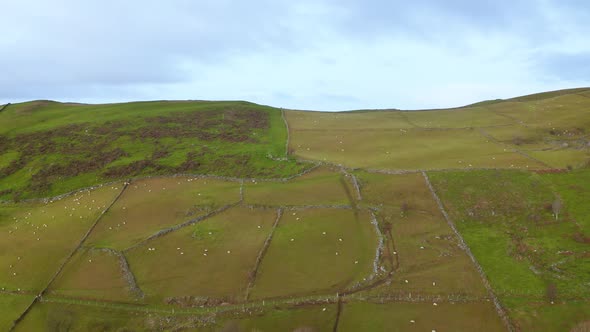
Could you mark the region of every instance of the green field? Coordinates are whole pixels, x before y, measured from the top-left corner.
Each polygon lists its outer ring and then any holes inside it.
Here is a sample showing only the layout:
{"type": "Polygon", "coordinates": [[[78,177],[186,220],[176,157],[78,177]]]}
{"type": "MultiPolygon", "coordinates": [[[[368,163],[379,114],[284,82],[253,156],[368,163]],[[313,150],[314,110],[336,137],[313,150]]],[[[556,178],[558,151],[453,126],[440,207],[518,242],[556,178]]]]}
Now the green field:
{"type": "Polygon", "coordinates": [[[367,110],[334,113],[286,110],[244,102],[165,101],[96,105],[37,101],[8,105],[0,114],[0,331],[460,331],[587,331],[590,323],[590,88],[549,92],[503,100],[492,100],[454,109],[413,111],[367,110]]]}
{"type": "Polygon", "coordinates": [[[357,213],[348,209],[310,209],[287,211],[279,223],[265,258],[260,267],[259,274],[252,292],[252,298],[265,298],[322,294],[334,294],[363,281],[372,273],[372,267],[377,241],[368,213],[357,213]]]}
{"type": "Polygon", "coordinates": [[[285,183],[279,182],[255,182],[250,181],[245,184],[245,202],[249,204],[258,205],[283,206],[320,205],[350,205],[350,199],[348,196],[348,187],[347,182],[342,174],[336,171],[325,168],[319,168],[305,175],[291,181],[285,183]]]}
{"type": "Polygon", "coordinates": [[[215,179],[201,178],[177,177],[179,178],[157,178],[134,181],[131,184],[103,218],[88,240],[89,245],[96,247],[105,247],[120,250],[128,249],[160,231],[203,216],[227,205],[238,202],[240,198],[240,184],[236,182],[220,181],[215,179]]]}
{"type": "Polygon", "coordinates": [[[44,288],[60,266],[75,248],[82,237],[91,227],[101,213],[114,199],[122,189],[121,184],[110,186],[105,186],[92,191],[83,192],[49,203],[32,203],[6,204],[0,205],[0,286],[10,290],[26,290],[38,292],[44,288]]]}
{"type": "MultiPolygon", "coordinates": [[[[569,211],[570,188],[554,186],[553,181],[562,185],[572,175],[564,174],[539,175],[521,172],[480,171],[476,172],[431,173],[431,178],[463,236],[485,271],[494,289],[499,296],[516,315],[516,322],[533,320],[525,313],[528,308],[535,308],[538,303],[550,304],[550,302],[564,304],[590,300],[590,289],[587,283],[590,278],[590,265],[588,259],[588,232],[581,226],[587,223],[588,215],[580,215],[573,201],[571,207],[580,218],[576,220],[569,211]],[[556,219],[552,204],[558,198],[562,206],[556,219]]],[[[534,310],[529,310],[528,315],[535,315],[534,310]]],[[[567,316],[553,318],[567,320],[567,316]]],[[[571,320],[558,324],[572,324],[571,320]]]]}

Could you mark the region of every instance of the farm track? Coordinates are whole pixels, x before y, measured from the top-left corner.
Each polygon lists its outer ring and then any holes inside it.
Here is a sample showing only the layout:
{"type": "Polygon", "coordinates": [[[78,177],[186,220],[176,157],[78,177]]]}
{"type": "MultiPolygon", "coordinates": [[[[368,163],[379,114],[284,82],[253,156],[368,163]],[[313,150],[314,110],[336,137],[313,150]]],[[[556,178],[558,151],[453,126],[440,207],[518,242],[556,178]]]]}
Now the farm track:
{"type": "Polygon", "coordinates": [[[458,239],[461,247],[467,254],[475,266],[490,297],[494,303],[497,312],[508,331],[516,331],[507,313],[496,296],[483,269],[474,256],[450,217],[446,211],[443,204],[435,190],[426,172],[421,172],[427,185],[442,214],[450,227],[453,231],[458,239]]]}
{"type": "Polygon", "coordinates": [[[61,264],[56,272],[49,281],[45,288],[41,290],[31,303],[18,318],[14,321],[12,326],[9,331],[13,331],[17,324],[24,319],[27,314],[38,301],[46,294],[48,290],[51,285],[63,270],[68,263],[74,255],[82,246],[86,240],[95,228],[104,215],[115,203],[119,199],[130,183],[130,181],[125,181],[123,186],[121,190],[113,200],[101,213],[96,219],[92,225],[79,242],[77,246],[73,249],[62,264],[61,264]]]}
{"type": "Polygon", "coordinates": [[[7,107],[11,105],[11,103],[9,103],[2,105],[0,108],[0,112],[4,111],[7,107]]]}

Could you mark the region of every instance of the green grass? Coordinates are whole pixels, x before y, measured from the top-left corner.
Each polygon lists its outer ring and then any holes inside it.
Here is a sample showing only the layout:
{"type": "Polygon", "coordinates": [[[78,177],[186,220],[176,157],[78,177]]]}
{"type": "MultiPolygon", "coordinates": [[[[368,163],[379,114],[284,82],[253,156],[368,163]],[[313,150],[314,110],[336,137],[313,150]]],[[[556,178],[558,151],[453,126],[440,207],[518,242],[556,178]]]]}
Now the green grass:
{"type": "Polygon", "coordinates": [[[88,246],[105,247],[121,250],[128,248],[138,243],[161,230],[168,228],[209,213],[226,205],[240,201],[239,189],[240,183],[204,178],[179,177],[175,178],[156,178],[133,181],[119,199],[105,215],[92,233],[88,240],[88,246]]]}
{"type": "Polygon", "coordinates": [[[576,241],[576,236],[586,236],[580,226],[573,221],[566,205],[562,210],[560,219],[556,221],[551,210],[551,205],[556,196],[551,187],[540,175],[521,172],[480,171],[478,172],[456,172],[432,173],[431,178],[451,216],[489,278],[494,289],[501,297],[530,296],[539,300],[544,300],[548,285],[553,284],[557,287],[557,298],[567,299],[590,296],[590,291],[586,284],[590,277],[590,266],[586,257],[588,248],[586,243],[576,241]]]}
{"type": "Polygon", "coordinates": [[[101,308],[68,304],[41,302],[43,303],[37,303],[21,322],[17,326],[15,331],[19,332],[40,331],[70,331],[75,332],[98,331],[152,331],[159,328],[159,323],[162,318],[152,314],[153,319],[144,313],[122,311],[110,308],[106,306],[101,308]]]}
{"type": "Polygon", "coordinates": [[[252,291],[252,298],[260,299],[265,298],[319,294],[334,294],[364,279],[371,274],[374,255],[377,242],[375,233],[367,212],[359,212],[356,219],[353,210],[327,209],[313,209],[298,211],[286,211],[278,225],[267,253],[260,267],[255,285],[252,291]]]}
{"type": "Polygon", "coordinates": [[[54,102],[29,102],[10,106],[0,114],[0,193],[0,199],[17,199],[51,196],[115,179],[158,174],[174,174],[178,173],[209,174],[237,177],[281,178],[293,175],[308,167],[291,160],[277,160],[284,157],[287,132],[279,110],[246,102],[142,102],[121,104],[95,105],[66,104],[54,102]]]}
{"type": "Polygon", "coordinates": [[[84,248],[70,260],[62,272],[51,286],[50,291],[51,295],[100,300],[131,302],[135,300],[131,292],[120,265],[119,257],[109,252],[94,249],[84,248]]]}
{"type": "Polygon", "coordinates": [[[352,302],[344,305],[339,324],[339,331],[417,331],[506,331],[490,302],[476,303],[437,303],[437,307],[430,303],[395,303],[381,304],[357,302],[352,302]]]}
{"type": "Polygon", "coordinates": [[[251,317],[225,320],[222,318],[220,323],[217,323],[217,328],[210,328],[211,330],[220,331],[232,331],[241,332],[258,331],[262,332],[285,331],[330,331],[332,328],[336,319],[336,306],[332,304],[327,304],[323,305],[310,305],[296,308],[278,309],[272,309],[260,314],[255,314],[251,317]]]}
{"type": "Polygon", "coordinates": [[[243,300],[250,275],[254,268],[257,256],[270,232],[277,213],[275,209],[256,210],[240,207],[236,207],[216,216],[142,244],[126,253],[131,269],[134,273],[141,289],[145,292],[147,300],[163,303],[166,298],[181,298],[185,296],[193,296],[212,299],[220,303],[224,301],[234,302],[243,300]],[[155,248],[151,252],[148,248],[155,248]]]}
{"type": "Polygon", "coordinates": [[[524,157],[488,140],[476,130],[467,129],[433,130],[415,129],[372,131],[359,130],[355,131],[318,129],[313,131],[307,130],[299,131],[295,128],[291,128],[291,141],[290,145],[297,157],[340,164],[350,167],[388,169],[425,169],[458,168],[496,167],[505,168],[545,168],[541,164],[524,157]]]}
{"type": "Polygon", "coordinates": [[[377,217],[384,230],[389,229],[392,242],[389,255],[397,264],[391,284],[387,284],[370,291],[373,294],[446,294],[481,297],[487,295],[480,277],[469,257],[458,247],[458,240],[442,216],[421,174],[388,175],[359,172],[358,176],[363,196],[363,203],[380,207],[377,217]]]}
{"type": "Polygon", "coordinates": [[[109,205],[122,188],[120,184],[112,186],[106,186],[92,191],[79,193],[55,202],[46,204],[38,203],[4,204],[0,206],[0,286],[13,290],[23,289],[38,292],[45,287],[60,265],[70,253],[74,249],[102,211],[109,205]]]}
{"type": "Polygon", "coordinates": [[[420,127],[425,128],[457,128],[494,126],[511,124],[512,120],[505,118],[490,111],[483,107],[468,107],[468,108],[445,110],[421,111],[409,111],[404,114],[410,122],[415,124],[420,127]]]}
{"type": "Polygon", "coordinates": [[[590,302],[567,302],[569,303],[558,302],[554,304],[549,304],[542,302],[530,302],[525,299],[510,299],[505,301],[506,306],[510,307],[510,313],[511,317],[518,327],[523,331],[555,332],[562,331],[582,332],[587,331],[590,320],[590,302]],[[582,323],[586,323],[586,329],[574,330],[572,329],[582,323]]]}
{"type": "Polygon", "coordinates": [[[244,196],[245,202],[249,204],[282,206],[297,205],[350,205],[350,201],[347,195],[346,189],[343,185],[344,176],[340,173],[324,168],[320,168],[309,173],[303,176],[284,183],[278,182],[246,182],[244,188],[244,196]]]}
{"type": "Polygon", "coordinates": [[[558,192],[562,199],[569,215],[581,228],[584,234],[590,235],[590,204],[587,203],[590,199],[590,187],[586,185],[590,182],[590,170],[577,170],[579,171],[556,174],[549,174],[543,175],[543,179],[552,185],[553,189],[558,192]]]}
{"type": "Polygon", "coordinates": [[[336,293],[356,290],[342,299],[338,331],[505,331],[478,273],[441,213],[420,172],[391,176],[366,169],[427,170],[436,190],[455,224],[477,259],[516,328],[525,331],[566,331],[590,322],[590,268],[588,245],[590,241],[590,170],[590,102],[588,89],[575,89],[479,103],[461,108],[415,112],[392,110],[339,113],[285,111],[290,132],[289,157],[284,159],[287,132],[279,109],[245,102],[163,101],[100,105],[69,104],[44,101],[13,104],[0,113],[0,200],[9,200],[0,207],[0,330],[6,330],[55,273],[99,215],[122,189],[121,182],[50,203],[21,201],[28,198],[47,197],[101,183],[133,179],[121,197],[102,218],[80,251],[75,254],[15,331],[330,331],[336,322],[336,293]],[[374,212],[384,243],[377,262],[382,272],[373,275],[378,237],[369,211],[374,212]],[[357,177],[363,199],[358,199],[350,178],[336,164],[360,169],[346,170],[357,177]],[[303,176],[280,182],[313,166],[295,158],[328,162],[303,176]],[[241,181],[194,177],[187,174],[210,174],[246,179],[240,196],[241,181]],[[149,236],[191,220],[196,223],[148,240],[149,236]],[[556,198],[563,204],[557,221],[551,210],[556,198]],[[237,205],[202,220],[195,219],[231,204],[237,205]],[[284,212],[276,229],[272,230],[279,208],[284,212]],[[552,173],[546,168],[570,168],[568,172],[552,173]],[[398,301],[411,295],[422,302],[398,301]],[[133,288],[133,278],[146,296],[133,288]],[[359,289],[381,280],[374,288],[359,289]],[[542,160],[537,162],[517,152],[542,160]],[[505,169],[484,171],[473,168],[505,169]]]}
{"type": "Polygon", "coordinates": [[[20,295],[4,293],[0,293],[0,330],[4,331],[8,331],[11,327],[13,325],[13,321],[17,319],[25,309],[33,300],[33,295],[20,295]]]}

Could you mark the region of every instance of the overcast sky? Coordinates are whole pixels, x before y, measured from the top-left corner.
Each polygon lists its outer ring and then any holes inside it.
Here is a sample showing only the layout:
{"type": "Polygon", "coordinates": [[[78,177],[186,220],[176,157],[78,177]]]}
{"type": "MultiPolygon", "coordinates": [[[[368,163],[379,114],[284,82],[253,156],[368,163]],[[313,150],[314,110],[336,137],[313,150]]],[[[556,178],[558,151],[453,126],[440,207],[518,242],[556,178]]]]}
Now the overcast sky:
{"type": "Polygon", "coordinates": [[[341,110],[365,108],[394,108],[411,109],[458,106],[486,99],[504,98],[541,91],[590,85],[590,3],[586,0],[476,0],[232,0],[93,0],[19,0],[0,2],[0,103],[38,99],[89,102],[112,102],[136,100],[174,99],[243,100],[287,108],[326,110],[341,110]]]}

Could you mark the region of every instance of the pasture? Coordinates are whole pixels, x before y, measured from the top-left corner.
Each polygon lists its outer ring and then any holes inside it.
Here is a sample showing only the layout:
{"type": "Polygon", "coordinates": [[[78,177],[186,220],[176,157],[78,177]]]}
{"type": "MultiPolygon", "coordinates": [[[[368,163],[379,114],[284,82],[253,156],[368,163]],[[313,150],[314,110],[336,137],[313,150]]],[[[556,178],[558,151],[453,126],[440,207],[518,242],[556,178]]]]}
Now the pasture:
{"type": "Polygon", "coordinates": [[[277,227],[270,245],[258,272],[258,276],[252,291],[252,299],[325,294],[335,294],[364,281],[371,276],[377,243],[377,236],[370,219],[369,214],[363,211],[356,212],[351,209],[302,209],[300,210],[286,210],[277,227]]]}
{"type": "MultiPolygon", "coordinates": [[[[479,171],[475,172],[431,173],[431,179],[465,240],[485,271],[493,288],[502,301],[506,301],[509,311],[519,312],[522,302],[514,299],[527,299],[530,305],[537,303],[567,303],[587,300],[590,296],[587,282],[590,277],[590,265],[587,259],[588,252],[587,233],[583,226],[587,217],[579,214],[574,200],[571,205],[579,219],[575,219],[568,210],[574,193],[568,193],[572,188],[562,186],[567,182],[567,175],[542,175],[520,172],[479,171]],[[558,216],[553,207],[555,200],[561,200],[558,216]],[[555,187],[553,180],[562,185],[555,187]],[[517,302],[519,307],[510,307],[517,302]]],[[[516,322],[530,320],[521,314],[516,322]]]]}
{"type": "Polygon", "coordinates": [[[406,295],[411,294],[415,296],[427,295],[450,296],[473,299],[481,299],[487,296],[481,278],[470,259],[460,247],[457,238],[443,217],[421,173],[397,175],[374,174],[359,172],[358,176],[363,196],[363,203],[380,207],[376,217],[390,239],[389,246],[390,256],[395,268],[390,282],[367,292],[376,296],[406,295]]]}
{"type": "Polygon", "coordinates": [[[139,287],[146,295],[146,300],[159,302],[180,303],[186,299],[197,302],[220,304],[224,302],[232,303],[244,301],[250,276],[256,265],[257,257],[271,231],[278,214],[277,209],[252,209],[244,207],[235,207],[215,216],[145,242],[125,252],[131,269],[135,275],[139,287]]]}
{"type": "Polygon", "coordinates": [[[62,199],[45,203],[8,203],[0,205],[0,286],[8,290],[24,290],[38,292],[44,289],[54,274],[101,214],[112,202],[122,189],[122,183],[104,186],[94,190],[80,192],[62,199]]]}
{"type": "Polygon", "coordinates": [[[15,294],[0,292],[0,330],[4,331],[8,331],[13,325],[13,321],[17,319],[22,313],[25,309],[33,300],[34,296],[29,294],[15,294]]]}
{"type": "Polygon", "coordinates": [[[0,246],[0,330],[9,330],[13,323],[32,304],[13,331],[498,331],[513,327],[515,331],[583,331],[590,320],[589,254],[590,234],[590,137],[590,101],[587,89],[562,91],[478,103],[460,108],[414,112],[394,110],[333,113],[282,110],[245,102],[145,102],[104,105],[69,104],[41,101],[9,105],[0,115],[0,246]],[[96,184],[103,186],[53,197],[96,184]]]}
{"type": "Polygon", "coordinates": [[[57,296],[82,298],[96,300],[101,300],[125,302],[133,302],[136,297],[126,278],[127,271],[122,268],[120,256],[115,252],[103,249],[88,248],[84,248],[75,254],[49,289],[49,294],[57,296]]]}
{"type": "Polygon", "coordinates": [[[137,244],[160,231],[203,216],[227,205],[238,202],[240,198],[240,183],[206,178],[184,177],[174,178],[155,178],[133,181],[117,201],[106,214],[88,239],[88,246],[110,248],[118,250],[124,250],[137,244]]]}
{"type": "Polygon", "coordinates": [[[482,303],[440,303],[435,306],[431,303],[389,303],[353,302],[344,304],[338,331],[384,331],[491,331],[506,331],[495,311],[492,304],[488,302],[482,303]]]}
{"type": "Polygon", "coordinates": [[[367,131],[328,130],[324,128],[316,130],[304,130],[300,131],[296,128],[291,128],[291,141],[290,146],[294,155],[300,158],[332,163],[354,168],[385,169],[399,169],[403,170],[459,168],[463,169],[476,168],[512,168],[533,169],[546,168],[543,164],[519,154],[508,148],[490,141],[478,131],[473,129],[459,129],[431,130],[414,128],[410,129],[394,129],[367,131]]]}
{"type": "Polygon", "coordinates": [[[270,206],[290,206],[313,205],[350,205],[350,200],[347,193],[348,189],[347,181],[341,173],[323,166],[305,175],[287,182],[263,182],[249,181],[244,184],[244,199],[247,204],[270,206]]]}

